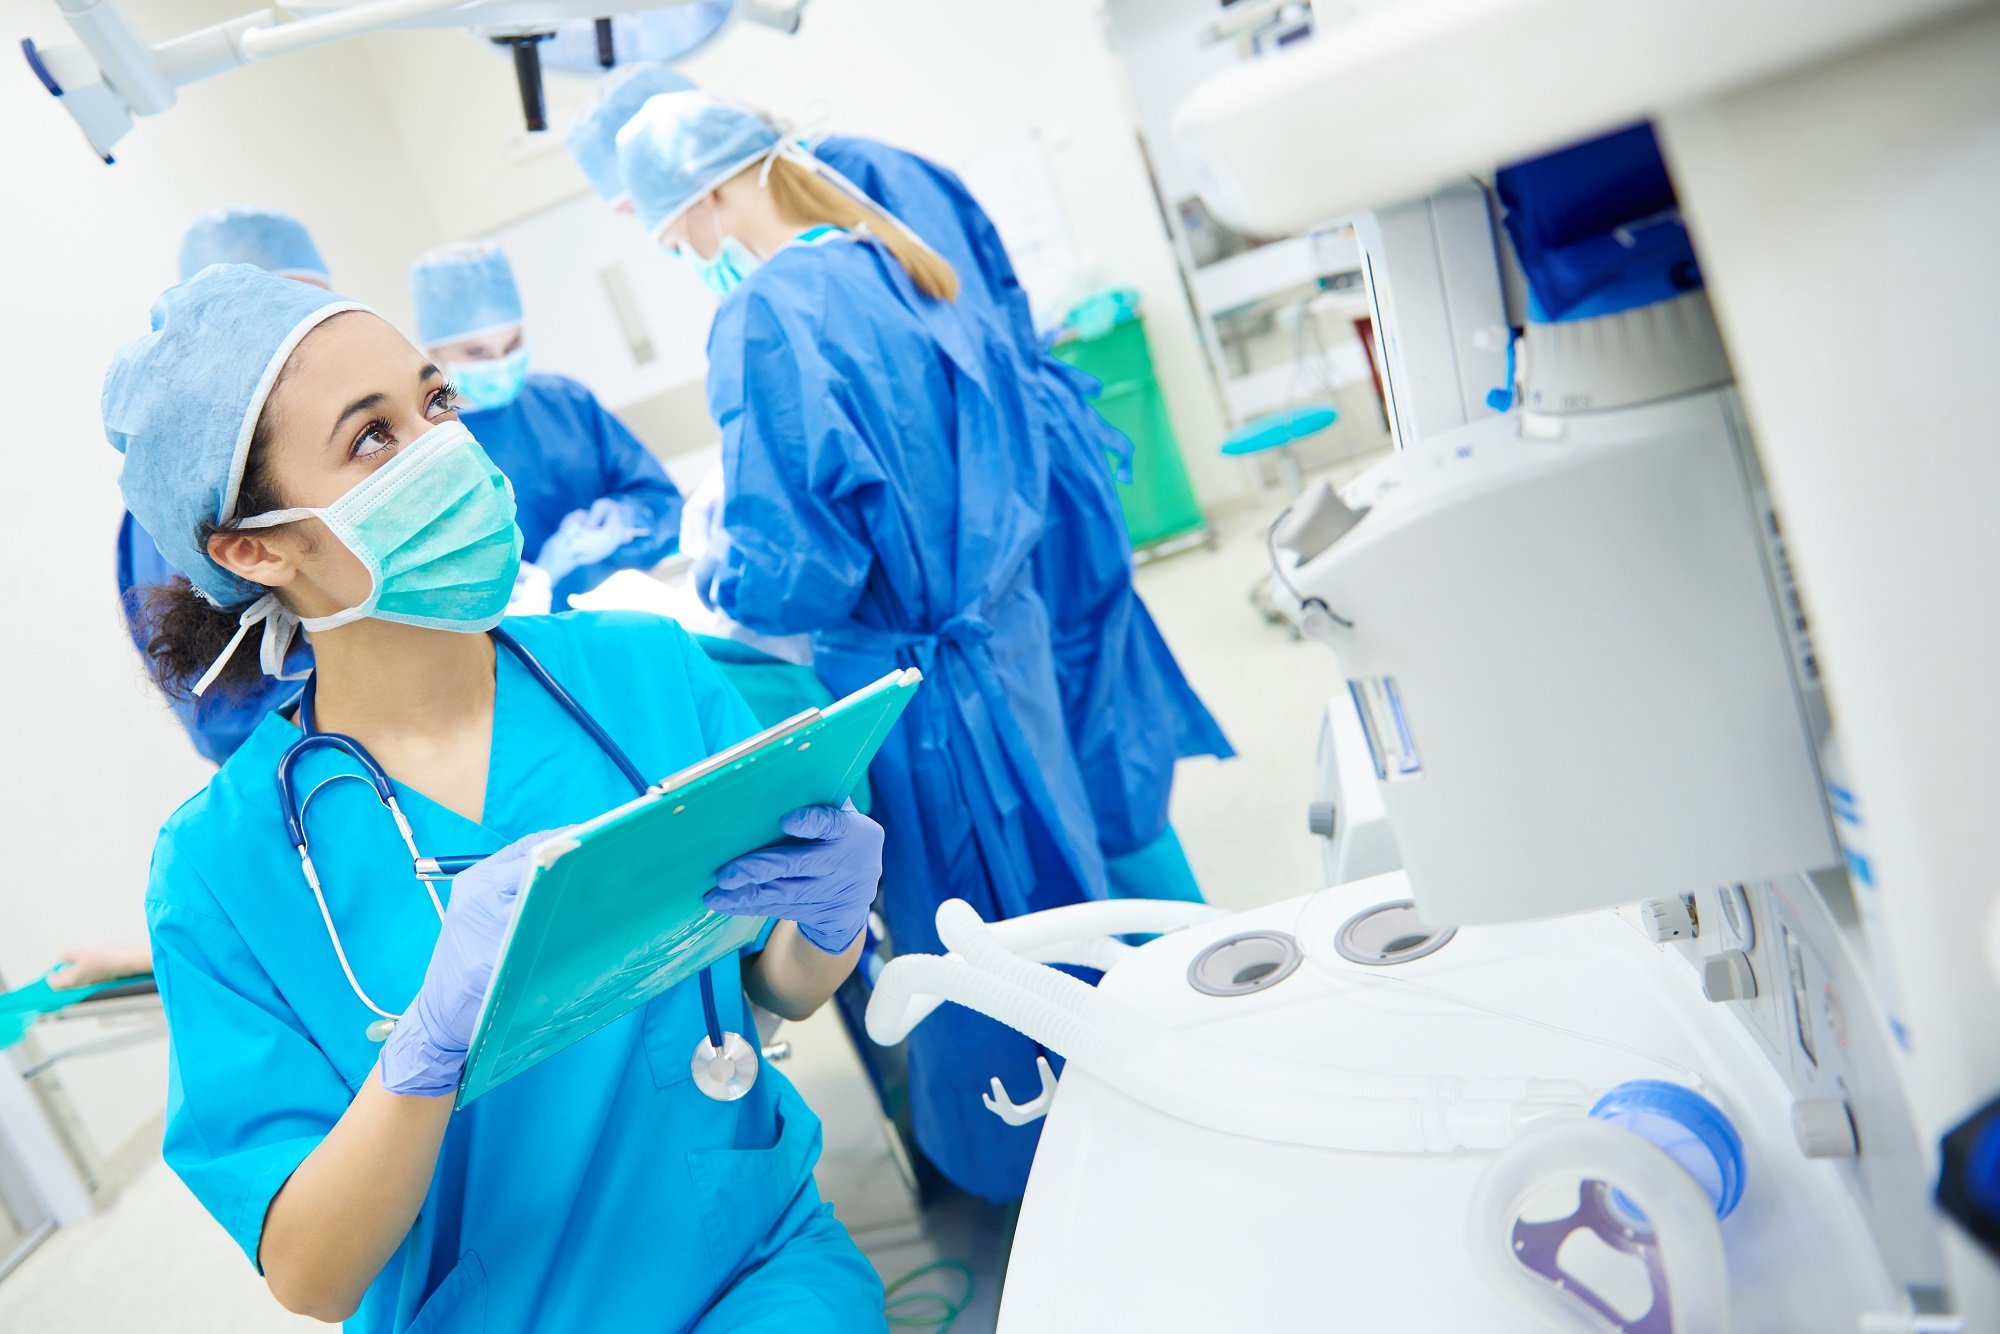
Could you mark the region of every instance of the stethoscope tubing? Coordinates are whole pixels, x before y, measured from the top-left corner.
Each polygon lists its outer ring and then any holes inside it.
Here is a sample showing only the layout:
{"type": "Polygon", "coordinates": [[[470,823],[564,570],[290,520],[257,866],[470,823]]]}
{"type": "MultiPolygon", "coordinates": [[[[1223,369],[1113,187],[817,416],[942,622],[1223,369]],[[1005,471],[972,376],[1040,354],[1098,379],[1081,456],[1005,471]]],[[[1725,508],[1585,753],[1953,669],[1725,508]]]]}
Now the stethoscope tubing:
{"type": "MultiPolygon", "coordinates": [[[[411,857],[415,876],[424,886],[441,922],[445,910],[434,886],[437,880],[446,879],[484,859],[487,853],[426,858],[419,853],[411,826],[400,805],[393,780],[360,742],[346,734],[316,731],[313,724],[316,677],[308,677],[299,701],[298,722],[302,735],[288,747],[276,767],[283,821],[323,920],[339,964],[355,996],[381,1019],[393,1022],[400,1016],[378,1005],[362,987],[347,956],[311,856],[305,825],[305,809],[318,787],[299,800],[294,776],[300,761],[315,750],[335,750],[352,760],[361,772],[352,776],[368,782],[393,820],[411,857]]],[[[652,786],[616,741],[512,634],[495,626],[488,633],[602,750],[641,796],[652,786]]],[[[698,978],[708,1042],[719,1051],[725,1042],[710,969],[703,969],[698,978]]]]}

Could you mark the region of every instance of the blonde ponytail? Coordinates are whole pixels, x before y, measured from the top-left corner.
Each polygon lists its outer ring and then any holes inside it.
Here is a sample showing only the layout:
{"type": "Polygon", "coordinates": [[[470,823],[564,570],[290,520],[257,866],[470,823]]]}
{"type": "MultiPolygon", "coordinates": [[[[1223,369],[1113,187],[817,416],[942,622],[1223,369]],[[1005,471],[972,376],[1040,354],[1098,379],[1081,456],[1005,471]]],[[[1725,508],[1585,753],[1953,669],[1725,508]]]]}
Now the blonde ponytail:
{"type": "Polygon", "coordinates": [[[883,244],[908,273],[918,289],[933,299],[954,301],[959,291],[959,278],[951,265],[880,211],[857,198],[806,166],[783,156],[769,162],[768,190],[776,209],[789,223],[824,224],[855,230],[864,229],[883,244]]]}

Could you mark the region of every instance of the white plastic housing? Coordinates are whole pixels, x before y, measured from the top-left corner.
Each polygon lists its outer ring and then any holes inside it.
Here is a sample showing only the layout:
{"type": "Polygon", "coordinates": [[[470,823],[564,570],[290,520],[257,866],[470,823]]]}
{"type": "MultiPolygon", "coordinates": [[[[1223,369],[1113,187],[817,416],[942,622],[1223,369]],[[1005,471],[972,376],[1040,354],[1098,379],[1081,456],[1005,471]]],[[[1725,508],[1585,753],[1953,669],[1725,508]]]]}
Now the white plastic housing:
{"type": "Polygon", "coordinates": [[[1359,215],[1354,221],[1373,318],[1383,389],[1393,437],[1399,448],[1409,448],[1432,436],[1496,414],[1486,403],[1487,392],[1508,387],[1508,330],[1492,211],[1483,188],[1468,180],[1411,203],[1359,215]]]}
{"type": "Polygon", "coordinates": [[[1361,706],[1391,822],[1424,920],[1440,924],[1491,922],[1578,911],[1826,865],[1836,856],[1819,789],[1815,752],[1765,561],[1763,511],[1746,471],[1744,431],[1733,391],[1721,390],[1648,407],[1545,423],[1560,439],[1520,439],[1517,417],[1493,419],[1399,456],[1400,473],[1356,527],[1289,573],[1292,585],[1350,623],[1325,633],[1361,706]]]}

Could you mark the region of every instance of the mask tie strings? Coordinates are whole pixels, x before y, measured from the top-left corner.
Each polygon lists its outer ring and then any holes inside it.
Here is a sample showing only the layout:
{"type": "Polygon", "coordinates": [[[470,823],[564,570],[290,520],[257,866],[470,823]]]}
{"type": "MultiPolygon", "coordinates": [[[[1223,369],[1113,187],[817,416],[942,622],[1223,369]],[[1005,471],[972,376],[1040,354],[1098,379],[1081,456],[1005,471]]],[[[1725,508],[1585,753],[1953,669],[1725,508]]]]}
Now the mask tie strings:
{"type": "Polygon", "coordinates": [[[260,664],[265,675],[285,680],[302,678],[306,673],[302,671],[288,676],[284,670],[284,659],[300,624],[299,619],[272,593],[267,593],[247,606],[239,617],[237,629],[219,655],[192,687],[192,694],[200,699],[219,676],[253,628],[262,623],[263,632],[260,648],[260,664]]]}

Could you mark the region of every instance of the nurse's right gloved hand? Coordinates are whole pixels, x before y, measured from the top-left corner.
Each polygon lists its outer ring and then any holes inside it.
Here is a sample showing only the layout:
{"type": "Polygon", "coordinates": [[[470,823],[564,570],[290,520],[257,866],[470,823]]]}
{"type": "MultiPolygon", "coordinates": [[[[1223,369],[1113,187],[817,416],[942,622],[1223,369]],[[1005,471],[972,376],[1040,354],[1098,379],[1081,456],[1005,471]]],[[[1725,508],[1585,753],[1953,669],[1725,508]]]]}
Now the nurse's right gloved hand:
{"type": "Polygon", "coordinates": [[[704,902],[715,911],[737,915],[762,915],[795,921],[801,934],[822,952],[842,955],[862,934],[881,879],[884,830],[848,802],[840,806],[809,806],[788,813],[780,823],[789,840],[734,859],[718,871],[716,888],[705,895],[704,902]]]}
{"type": "Polygon", "coordinates": [[[456,1092],[477,1017],[491,980],[500,947],[515,911],[531,850],[566,831],[555,828],[516,841],[453,877],[444,920],[421,988],[387,1038],[380,1060],[382,1084],[391,1093],[440,1097],[456,1092]]]}

